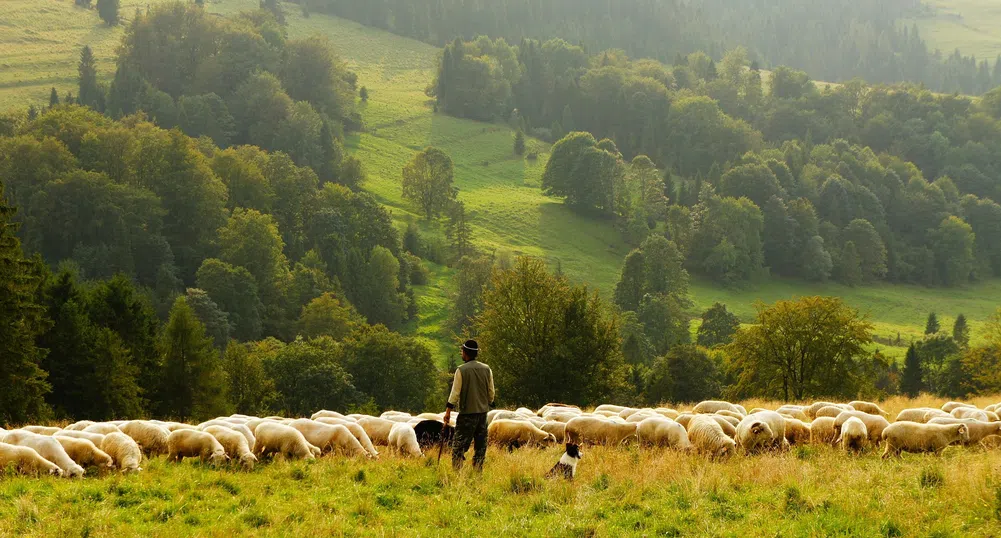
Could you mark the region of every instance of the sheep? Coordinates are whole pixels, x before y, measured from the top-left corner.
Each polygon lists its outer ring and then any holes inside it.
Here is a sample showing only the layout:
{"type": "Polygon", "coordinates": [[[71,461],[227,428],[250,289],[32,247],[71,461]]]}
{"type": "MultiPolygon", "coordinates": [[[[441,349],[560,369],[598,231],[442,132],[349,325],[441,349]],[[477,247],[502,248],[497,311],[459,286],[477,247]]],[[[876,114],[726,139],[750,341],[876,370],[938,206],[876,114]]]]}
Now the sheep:
{"type": "Polygon", "coordinates": [[[725,410],[720,410],[713,414],[721,416],[728,417],[734,419],[738,424],[745,416],[737,412],[727,410],[723,409],[725,410]]]}
{"type": "Polygon", "coordinates": [[[942,405],[941,410],[947,413],[951,413],[954,409],[961,408],[971,408],[976,409],[976,406],[966,403],[951,401],[942,405]]]}
{"type": "Polygon", "coordinates": [[[786,439],[786,419],[776,412],[770,411],[765,411],[753,415],[749,415],[740,422],[737,428],[737,435],[735,439],[744,450],[751,453],[764,449],[774,449],[787,447],[788,443],[786,439]]]}
{"type": "Polygon", "coordinates": [[[663,408],[659,407],[654,409],[654,412],[660,415],[673,420],[677,419],[680,414],[677,410],[672,409],[668,408],[663,408]]]}
{"type": "Polygon", "coordinates": [[[685,428],[673,420],[659,416],[653,416],[638,423],[637,430],[637,438],[640,444],[646,446],[656,446],[674,448],[685,451],[690,450],[692,446],[685,428]]]}
{"type": "Polygon", "coordinates": [[[826,406],[821,408],[817,410],[814,416],[816,418],[828,417],[835,418],[842,412],[846,410],[854,411],[854,409],[848,406],[836,405],[834,406],[826,406]]]}
{"type": "Polygon", "coordinates": [[[618,413],[618,416],[626,420],[631,416],[637,413],[648,411],[652,412],[652,409],[648,409],[634,408],[627,407],[618,413]]]}
{"type": "Polygon", "coordinates": [[[335,411],[325,410],[321,410],[312,414],[310,418],[313,420],[323,417],[328,418],[346,418],[345,415],[335,411]]]}
{"type": "Polygon", "coordinates": [[[566,443],[577,445],[590,443],[594,444],[615,446],[624,443],[629,439],[635,437],[637,424],[620,424],[610,420],[606,420],[596,417],[576,417],[567,423],[565,431],[566,443]]]}
{"type": "Polygon", "coordinates": [[[860,418],[852,416],[847,419],[841,426],[841,432],[834,444],[841,443],[844,451],[859,452],[864,449],[869,438],[869,433],[865,424],[860,418]]]}
{"type": "Polygon", "coordinates": [[[558,421],[548,421],[538,428],[544,431],[551,434],[555,437],[557,443],[565,443],[565,437],[566,423],[558,421]]]}
{"type": "Polygon", "coordinates": [[[741,411],[738,407],[731,403],[723,401],[708,400],[698,403],[693,409],[693,414],[712,414],[722,410],[730,411],[741,415],[742,416],[747,414],[741,411]]]}
{"type": "Polygon", "coordinates": [[[245,436],[239,432],[222,426],[215,425],[206,427],[203,431],[213,436],[223,448],[230,461],[237,460],[247,469],[251,471],[258,460],[253,454],[245,436]]]}
{"type": "Polygon", "coordinates": [[[315,458],[319,449],[307,442],[303,434],[294,428],[272,421],[266,421],[259,424],[254,431],[256,442],[253,450],[254,454],[259,460],[266,456],[270,456],[274,454],[280,454],[286,457],[311,460],[315,458]]]}
{"type": "Polygon", "coordinates": [[[345,419],[329,418],[330,417],[317,419],[318,422],[325,423],[329,425],[341,425],[347,428],[350,433],[351,433],[367,452],[370,457],[377,458],[379,454],[363,427],[354,421],[345,419]]]}
{"type": "Polygon", "coordinates": [[[696,415],[689,413],[683,413],[676,417],[675,420],[676,421],[687,429],[690,422],[696,415]]]}
{"type": "Polygon", "coordinates": [[[878,445],[882,437],[882,433],[890,424],[886,419],[879,415],[870,414],[860,411],[844,411],[836,417],[834,425],[835,435],[839,435],[843,424],[851,418],[857,418],[863,422],[867,430],[870,442],[876,445],[878,445]]]}
{"type": "MultiPolygon", "coordinates": [[[[732,438],[736,436],[736,426],[729,418],[714,414],[709,416],[719,424],[723,430],[726,435],[732,438]]],[[[737,423],[739,424],[739,420],[737,423]]]]}
{"type": "Polygon", "coordinates": [[[168,439],[171,434],[165,427],[152,423],[137,420],[128,422],[121,425],[119,429],[135,441],[145,453],[148,457],[152,457],[168,453],[168,439]]]}
{"type": "Polygon", "coordinates": [[[535,411],[532,410],[525,407],[521,407],[515,410],[515,412],[528,418],[529,417],[535,417],[536,415],[535,411]]]}
{"type": "Polygon", "coordinates": [[[35,475],[46,474],[59,477],[63,476],[63,472],[61,468],[52,462],[42,457],[32,448],[0,442],[0,469],[11,467],[24,474],[31,474],[35,475]]]}
{"type": "Polygon", "coordinates": [[[105,435],[121,431],[118,427],[112,424],[108,423],[95,423],[87,426],[82,431],[90,433],[97,433],[105,435]]]}
{"type": "Polygon", "coordinates": [[[801,420],[783,415],[785,422],[785,436],[788,443],[792,445],[805,444],[810,442],[811,434],[811,430],[810,425],[801,420]]]}
{"type": "Polygon", "coordinates": [[[806,413],[801,410],[789,409],[782,410],[781,408],[777,412],[782,415],[786,417],[800,421],[806,423],[810,420],[806,413]]]}
{"type": "Polygon", "coordinates": [[[979,443],[988,436],[993,435],[1001,435],[1001,423],[980,421],[975,419],[969,418],[936,417],[928,422],[928,424],[964,424],[968,426],[969,438],[965,445],[971,445],[979,443]]]}
{"type": "Polygon", "coordinates": [[[34,426],[26,426],[19,429],[34,433],[41,435],[49,436],[53,435],[61,429],[56,427],[34,426]]]}
{"type": "Polygon", "coordinates": [[[204,431],[213,426],[220,426],[237,432],[244,436],[249,448],[252,450],[255,444],[256,440],[254,435],[250,428],[244,423],[234,423],[222,420],[211,420],[198,425],[198,429],[204,431]]]}
{"type": "Polygon", "coordinates": [[[111,456],[115,463],[115,466],[123,472],[137,472],[143,470],[139,466],[142,456],[141,450],[138,444],[130,437],[120,432],[114,432],[105,436],[99,448],[111,456]]]}
{"type": "Polygon", "coordinates": [[[101,450],[92,442],[86,439],[57,435],[53,437],[63,448],[71,459],[82,467],[114,468],[114,462],[108,454],[101,450]]]}
{"type": "Polygon", "coordinates": [[[595,410],[590,416],[597,416],[605,418],[620,418],[617,412],[605,410],[595,410]]]}
{"type": "Polygon", "coordinates": [[[665,418],[660,415],[651,411],[640,411],[642,412],[632,413],[624,420],[628,423],[638,423],[648,418],[655,417],[665,418]]]}
{"type": "Polygon", "coordinates": [[[687,435],[692,445],[697,452],[713,458],[720,458],[732,455],[736,447],[736,442],[724,433],[718,422],[706,416],[699,415],[692,418],[687,428],[687,435]]]}
{"type": "Polygon", "coordinates": [[[387,411],[383,413],[378,417],[395,422],[406,422],[415,417],[407,413],[395,411],[387,411]]]}
{"type": "Polygon", "coordinates": [[[55,434],[55,436],[70,437],[70,438],[85,439],[91,441],[95,446],[100,447],[105,437],[104,435],[100,434],[71,430],[61,430],[55,434]]]}
{"type": "Polygon", "coordinates": [[[223,446],[211,433],[195,430],[180,429],[170,433],[167,441],[168,451],[168,461],[180,462],[186,457],[198,457],[203,462],[211,462],[214,466],[230,461],[223,446]]]}
{"type": "Polygon", "coordinates": [[[547,413],[554,412],[563,412],[580,414],[581,410],[577,406],[559,403],[549,403],[539,408],[536,415],[545,419],[547,413]]]}
{"type": "Polygon", "coordinates": [[[900,422],[905,421],[921,423],[926,422],[925,415],[931,412],[938,412],[945,416],[949,415],[937,409],[924,407],[925,408],[908,408],[900,411],[896,417],[894,422],[900,422]]]}
{"type": "Polygon", "coordinates": [[[610,404],[601,404],[595,408],[595,413],[599,412],[604,411],[612,412],[616,414],[620,413],[623,410],[627,407],[610,404]]]}
{"type": "Polygon", "coordinates": [[[531,423],[526,421],[509,420],[503,419],[493,421],[488,427],[488,441],[493,444],[504,446],[510,449],[531,445],[538,446],[557,443],[555,435],[540,429],[531,423]]]}
{"type": "Polygon", "coordinates": [[[922,423],[926,423],[934,418],[943,417],[954,417],[951,414],[937,409],[929,409],[922,418],[922,423]]]}
{"type": "Polygon", "coordinates": [[[870,414],[888,417],[889,413],[880,408],[877,404],[871,402],[855,400],[847,404],[856,410],[870,414]]]}
{"type": "Polygon", "coordinates": [[[524,416],[514,411],[501,409],[495,409],[487,412],[487,425],[498,419],[507,420],[525,420],[524,416]]]}
{"type": "Polygon", "coordinates": [[[992,411],[983,411],[987,414],[989,423],[990,422],[1001,422],[1001,418],[996,412],[992,411]]]}
{"type": "Polygon", "coordinates": [[[87,427],[96,423],[88,420],[82,420],[77,422],[76,422],[65,427],[64,430],[73,431],[83,431],[87,427]]]}
{"type": "Polygon", "coordinates": [[[837,436],[834,428],[835,418],[827,417],[822,417],[816,419],[810,423],[810,440],[811,444],[831,444],[835,441],[837,436]]]}
{"type": "Polygon", "coordinates": [[[822,401],[818,401],[808,406],[803,409],[804,413],[810,418],[812,419],[817,417],[817,411],[824,407],[833,406],[838,406],[838,404],[831,402],[822,401]]]}
{"type": "Polygon", "coordinates": [[[173,432],[182,429],[197,430],[196,426],[188,424],[175,422],[167,422],[158,425],[165,427],[169,432],[173,432]]]}
{"type": "Polygon", "coordinates": [[[322,453],[329,453],[335,450],[349,456],[371,457],[361,444],[344,425],[330,424],[309,419],[299,419],[292,422],[288,425],[299,431],[310,444],[320,448],[322,453]]]}
{"type": "Polygon", "coordinates": [[[575,413],[567,411],[558,410],[554,410],[546,413],[543,418],[547,421],[552,421],[564,423],[568,422],[573,418],[584,415],[579,412],[575,413]]]}
{"type": "Polygon", "coordinates": [[[738,418],[728,415],[717,412],[713,414],[714,418],[724,421],[735,427],[740,423],[743,417],[738,418]]]}
{"type": "Polygon", "coordinates": [[[375,417],[362,417],[357,420],[359,425],[363,428],[373,444],[385,446],[389,445],[389,434],[395,422],[381,418],[375,417]]]}
{"type": "Polygon", "coordinates": [[[957,442],[966,443],[970,437],[968,425],[964,424],[918,424],[907,422],[893,423],[882,432],[886,447],[882,457],[886,458],[899,455],[901,451],[914,452],[930,452],[941,453],[947,446],[957,442]]]}
{"type": "Polygon", "coordinates": [[[965,407],[957,407],[949,413],[955,418],[964,419],[966,418],[978,420],[984,422],[988,422],[989,420],[987,413],[978,409],[965,407]]]}
{"type": "Polygon", "coordinates": [[[33,449],[39,456],[57,465],[63,472],[62,476],[73,478],[85,475],[85,470],[72,459],[60,443],[55,438],[38,434],[23,430],[14,430],[6,433],[3,439],[4,443],[26,447],[33,449]]]}
{"type": "Polygon", "coordinates": [[[408,456],[419,457],[424,456],[418,443],[415,430],[407,424],[401,423],[397,423],[392,428],[389,435],[389,445],[390,449],[401,455],[408,456]]]}

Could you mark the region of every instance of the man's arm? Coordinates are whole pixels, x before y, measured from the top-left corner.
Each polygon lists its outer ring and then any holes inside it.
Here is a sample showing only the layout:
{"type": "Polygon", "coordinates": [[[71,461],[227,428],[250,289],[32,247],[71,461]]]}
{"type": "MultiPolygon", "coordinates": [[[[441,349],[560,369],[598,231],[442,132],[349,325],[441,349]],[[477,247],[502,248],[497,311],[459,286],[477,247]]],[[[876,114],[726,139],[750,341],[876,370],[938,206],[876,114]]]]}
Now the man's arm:
{"type": "Polygon", "coordinates": [[[446,409],[446,413],[455,408],[459,401],[461,391],[462,379],[460,369],[455,371],[454,379],[449,397],[447,401],[446,409]]]}
{"type": "Polygon", "coordinates": [[[489,403],[491,408],[495,408],[495,390],[494,381],[492,373],[492,370],[489,370],[488,383],[488,387],[489,403]]]}

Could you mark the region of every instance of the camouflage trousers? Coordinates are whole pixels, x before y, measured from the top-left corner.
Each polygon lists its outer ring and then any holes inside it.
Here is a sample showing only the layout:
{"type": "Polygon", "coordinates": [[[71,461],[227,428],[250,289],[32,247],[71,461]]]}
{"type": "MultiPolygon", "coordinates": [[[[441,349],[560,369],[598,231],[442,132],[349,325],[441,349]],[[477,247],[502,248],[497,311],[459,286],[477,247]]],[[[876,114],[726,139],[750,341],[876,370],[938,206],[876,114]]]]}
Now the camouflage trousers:
{"type": "Polygon", "coordinates": [[[458,414],[453,442],[452,464],[456,470],[461,469],[465,460],[465,455],[471,444],[474,445],[473,467],[480,471],[485,460],[487,445],[487,413],[476,413],[474,414],[458,414]]]}

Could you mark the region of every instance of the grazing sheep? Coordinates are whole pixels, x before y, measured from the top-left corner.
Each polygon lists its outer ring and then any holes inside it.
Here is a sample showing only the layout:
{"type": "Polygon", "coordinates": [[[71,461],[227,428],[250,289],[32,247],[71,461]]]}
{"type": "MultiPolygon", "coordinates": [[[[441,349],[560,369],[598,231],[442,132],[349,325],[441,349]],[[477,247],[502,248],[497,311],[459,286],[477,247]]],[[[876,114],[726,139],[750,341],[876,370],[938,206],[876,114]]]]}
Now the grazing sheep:
{"type": "Polygon", "coordinates": [[[842,412],[847,410],[852,411],[855,409],[849,406],[835,405],[833,406],[827,406],[823,407],[816,411],[814,417],[817,418],[828,417],[835,418],[842,412]]]}
{"type": "Polygon", "coordinates": [[[922,418],[922,423],[926,423],[934,418],[943,417],[951,417],[956,418],[949,413],[936,409],[929,409],[922,418]]]}
{"type": "Polygon", "coordinates": [[[60,467],[44,458],[31,448],[27,447],[0,442],[0,469],[11,467],[15,468],[19,473],[36,475],[45,474],[51,475],[59,477],[63,476],[63,472],[60,467]]]}
{"type": "Polygon", "coordinates": [[[950,415],[955,418],[964,419],[968,418],[986,422],[990,421],[986,412],[980,410],[975,408],[963,407],[957,407],[950,412],[950,415]]]}
{"type": "Polygon", "coordinates": [[[625,420],[628,423],[638,423],[648,418],[654,417],[658,417],[663,418],[662,416],[652,411],[644,410],[644,411],[633,413],[628,416],[625,420]]]}
{"type": "Polygon", "coordinates": [[[964,443],[969,440],[969,427],[965,424],[919,424],[908,422],[893,423],[883,431],[883,436],[886,446],[883,458],[899,455],[901,451],[912,452],[934,452],[938,454],[948,446],[957,442],[964,443]]]}
{"type": "MultiPolygon", "coordinates": [[[[729,417],[725,417],[718,415],[708,415],[719,424],[723,430],[726,435],[732,438],[736,436],[736,426],[729,417]]],[[[739,424],[739,421],[736,423],[739,424]]]]}
{"type": "Polygon", "coordinates": [[[835,422],[835,418],[827,417],[822,417],[816,419],[810,423],[810,440],[811,444],[831,444],[836,440],[837,436],[834,426],[835,422]]]}
{"type": "Polygon", "coordinates": [[[566,423],[558,421],[548,421],[538,428],[544,431],[551,434],[556,438],[556,442],[561,444],[565,443],[565,437],[566,423]]]}
{"type": "Polygon", "coordinates": [[[611,412],[617,414],[623,410],[627,407],[610,404],[601,404],[595,408],[595,413],[604,411],[611,412]]]}
{"type": "Polygon", "coordinates": [[[389,445],[389,434],[395,422],[381,418],[375,417],[363,417],[357,419],[358,424],[363,428],[373,444],[385,446],[389,445]]]}
{"type": "Polygon", "coordinates": [[[811,436],[811,430],[810,425],[801,420],[783,415],[785,422],[785,436],[788,443],[792,445],[806,444],[810,442],[811,436]]]}
{"type": "Polygon", "coordinates": [[[859,452],[863,450],[867,444],[870,434],[865,424],[860,418],[852,416],[847,419],[841,426],[840,434],[835,444],[841,443],[843,448],[847,452],[859,452]]]}
{"type": "Polygon", "coordinates": [[[581,409],[577,406],[559,403],[548,403],[540,408],[536,413],[539,417],[545,418],[547,413],[553,412],[572,413],[581,414],[581,409]]]}
{"type": "Polygon", "coordinates": [[[322,454],[337,451],[348,456],[371,457],[361,444],[344,425],[336,424],[329,424],[309,419],[299,419],[291,422],[289,426],[299,431],[310,444],[320,448],[322,454]]]}
{"type": "Polygon", "coordinates": [[[255,464],[258,460],[253,454],[245,436],[239,432],[225,427],[225,426],[207,426],[203,431],[213,436],[223,447],[227,456],[233,461],[239,461],[245,468],[249,470],[253,469],[255,464]]]}
{"type": "Polygon", "coordinates": [[[721,419],[725,421],[735,427],[739,424],[744,417],[735,417],[727,414],[723,414],[723,412],[717,412],[712,415],[718,419],[721,419]]]}
{"type": "Polygon", "coordinates": [[[635,408],[627,407],[618,413],[618,416],[623,419],[626,420],[631,416],[635,414],[648,411],[652,413],[652,409],[635,408]]]}
{"type": "Polygon", "coordinates": [[[635,437],[637,424],[618,423],[611,420],[607,420],[597,417],[576,417],[567,423],[565,431],[566,442],[573,445],[592,444],[616,446],[625,442],[629,439],[635,437]]]}
{"type": "Polygon", "coordinates": [[[229,461],[224,448],[218,440],[210,433],[194,430],[181,429],[170,433],[167,441],[168,449],[168,461],[180,462],[186,457],[198,457],[203,462],[210,462],[214,465],[219,465],[229,461]]]}
{"type": "Polygon", "coordinates": [[[117,432],[122,432],[119,428],[113,424],[107,423],[96,423],[86,426],[82,431],[90,433],[97,433],[105,435],[117,432]]]}
{"type": "Polygon", "coordinates": [[[987,414],[989,423],[990,422],[997,422],[1001,421],[1001,418],[996,412],[992,411],[983,411],[987,414]]]}
{"type": "Polygon", "coordinates": [[[182,429],[197,430],[196,426],[188,424],[175,422],[166,422],[158,425],[162,426],[168,430],[169,432],[173,432],[182,429]]]}
{"type": "Polygon", "coordinates": [[[57,436],[68,437],[80,439],[85,439],[91,441],[95,446],[100,447],[102,444],[105,436],[101,434],[90,433],[72,430],[61,430],[54,435],[57,436]]]}
{"type": "Polygon", "coordinates": [[[675,420],[676,421],[687,429],[690,422],[696,415],[689,413],[683,413],[676,417],[675,420]]]}
{"type": "Polygon", "coordinates": [[[875,403],[864,401],[853,401],[847,404],[856,410],[870,414],[887,417],[890,415],[875,403]]]}
{"type": "Polygon", "coordinates": [[[294,428],[277,422],[267,421],[259,424],[254,431],[256,442],[253,450],[255,455],[259,460],[266,456],[270,456],[274,454],[280,454],[288,458],[305,459],[315,459],[314,446],[307,442],[303,434],[294,428]]]}
{"type": "Polygon", "coordinates": [[[866,426],[870,442],[875,445],[879,444],[882,438],[882,433],[890,424],[884,417],[860,411],[844,411],[835,418],[834,428],[836,436],[840,434],[842,426],[845,422],[851,418],[858,418],[866,426]]]}
{"type": "Polygon", "coordinates": [[[617,412],[606,410],[596,410],[589,416],[598,416],[606,418],[620,418],[617,412]]]}
{"type": "Polygon", "coordinates": [[[526,421],[510,420],[503,419],[493,421],[488,427],[488,442],[507,447],[511,449],[529,445],[538,446],[557,443],[555,435],[549,433],[526,421]]]}
{"type": "Polygon", "coordinates": [[[584,415],[580,412],[574,412],[558,409],[547,412],[543,417],[544,420],[565,423],[573,418],[584,415]]]}
{"type": "Polygon", "coordinates": [[[65,427],[64,430],[73,431],[83,431],[87,427],[96,423],[88,420],[82,420],[77,422],[76,422],[65,427]]]}
{"type": "Polygon", "coordinates": [[[423,456],[415,431],[410,425],[403,423],[398,423],[393,426],[389,436],[389,448],[398,454],[406,456],[419,457],[423,456]]]}
{"type": "Polygon", "coordinates": [[[658,407],[654,409],[654,412],[660,415],[673,420],[677,419],[681,413],[674,409],[658,407]]]}
{"type": "Polygon", "coordinates": [[[904,421],[920,423],[924,423],[928,420],[924,417],[930,412],[936,412],[941,413],[941,416],[949,416],[948,414],[943,412],[940,410],[932,408],[922,407],[924,408],[910,408],[900,411],[896,417],[894,422],[900,422],[904,421]]]}
{"type": "Polygon", "coordinates": [[[713,458],[720,458],[732,455],[736,447],[736,442],[724,433],[718,422],[707,416],[698,415],[692,418],[687,428],[687,435],[692,445],[697,452],[713,458]]]}
{"type": "Polygon", "coordinates": [[[798,420],[802,422],[809,422],[809,418],[804,411],[797,409],[784,409],[780,408],[776,412],[786,417],[798,420]]]}
{"type": "Polygon", "coordinates": [[[168,437],[172,434],[165,427],[149,422],[136,420],[124,423],[118,428],[124,433],[136,441],[148,457],[152,457],[168,453],[168,437]]]}
{"type": "Polygon", "coordinates": [[[65,477],[82,477],[86,471],[72,459],[60,443],[53,437],[38,434],[23,430],[7,431],[3,439],[4,443],[31,448],[43,458],[55,464],[62,470],[65,477]]]}
{"type": "Polygon", "coordinates": [[[698,403],[693,409],[693,414],[713,414],[721,410],[727,410],[738,414],[742,416],[747,414],[742,412],[740,408],[733,404],[728,402],[722,401],[709,400],[698,403]]]}
{"type": "Polygon", "coordinates": [[[313,420],[315,420],[322,417],[327,418],[346,418],[345,415],[335,411],[325,410],[321,410],[314,413],[310,418],[313,420]]]}
{"type": "Polygon", "coordinates": [[[731,418],[735,420],[737,425],[745,416],[737,412],[726,410],[725,409],[716,412],[715,414],[717,415],[731,418]]]}
{"type": "Polygon", "coordinates": [[[964,424],[968,426],[969,440],[963,444],[970,445],[979,443],[985,438],[991,435],[1001,435],[1001,423],[980,421],[975,419],[966,418],[936,417],[928,422],[928,424],[964,424]]]}
{"type": "Polygon", "coordinates": [[[34,433],[41,435],[50,436],[54,435],[56,432],[60,431],[60,428],[53,427],[37,426],[26,426],[19,429],[34,433]]]}
{"type": "Polygon", "coordinates": [[[637,439],[640,444],[646,446],[655,446],[673,448],[688,451],[692,446],[685,428],[673,420],[659,416],[646,418],[637,425],[637,439]]]}
{"type": "Polygon", "coordinates": [[[252,430],[244,423],[237,423],[220,420],[212,420],[198,425],[198,429],[203,431],[212,426],[219,426],[233,430],[244,436],[250,449],[253,450],[256,440],[252,430]]]}
{"type": "Polygon", "coordinates": [[[817,417],[817,412],[821,409],[825,407],[834,406],[838,406],[838,404],[831,402],[822,401],[818,401],[808,406],[803,409],[804,413],[810,418],[812,419],[817,417]]]}
{"type": "Polygon", "coordinates": [[[966,403],[951,401],[942,405],[941,410],[947,413],[951,413],[954,409],[961,408],[971,408],[976,409],[976,406],[966,403]]]}
{"type": "MultiPolygon", "coordinates": [[[[735,440],[738,446],[745,452],[750,454],[765,450],[773,446],[775,438],[778,434],[772,430],[769,423],[759,418],[764,412],[756,414],[750,415],[740,422],[737,428],[735,440]]],[[[784,441],[784,423],[782,435],[784,441]]]]}
{"type": "Polygon", "coordinates": [[[115,466],[123,472],[137,472],[142,470],[139,466],[142,456],[141,450],[138,444],[130,437],[121,432],[113,432],[105,436],[99,448],[109,455],[115,461],[115,466]]]}
{"type": "Polygon", "coordinates": [[[332,418],[321,418],[316,421],[330,425],[341,425],[347,428],[350,433],[355,437],[372,458],[377,458],[379,454],[365,430],[362,426],[353,420],[332,418]]]}
{"type": "Polygon", "coordinates": [[[71,459],[82,467],[114,468],[114,462],[108,454],[101,450],[92,442],[86,439],[57,435],[53,437],[63,448],[71,459]]]}

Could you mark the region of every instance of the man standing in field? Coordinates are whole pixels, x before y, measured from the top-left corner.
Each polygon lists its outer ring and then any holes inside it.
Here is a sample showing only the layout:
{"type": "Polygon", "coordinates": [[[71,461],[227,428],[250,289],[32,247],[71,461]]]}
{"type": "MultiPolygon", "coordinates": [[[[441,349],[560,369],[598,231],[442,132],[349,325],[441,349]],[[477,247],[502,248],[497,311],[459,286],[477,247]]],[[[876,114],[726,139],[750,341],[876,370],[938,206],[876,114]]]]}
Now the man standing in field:
{"type": "Polygon", "coordinates": [[[492,372],[489,366],[476,360],[479,350],[477,342],[473,340],[467,340],[461,347],[463,363],[456,371],[443,422],[449,423],[452,409],[459,407],[454,437],[452,461],[454,469],[458,470],[462,468],[467,450],[474,444],[473,467],[481,471],[485,460],[487,444],[487,411],[494,406],[495,393],[492,372]]]}

